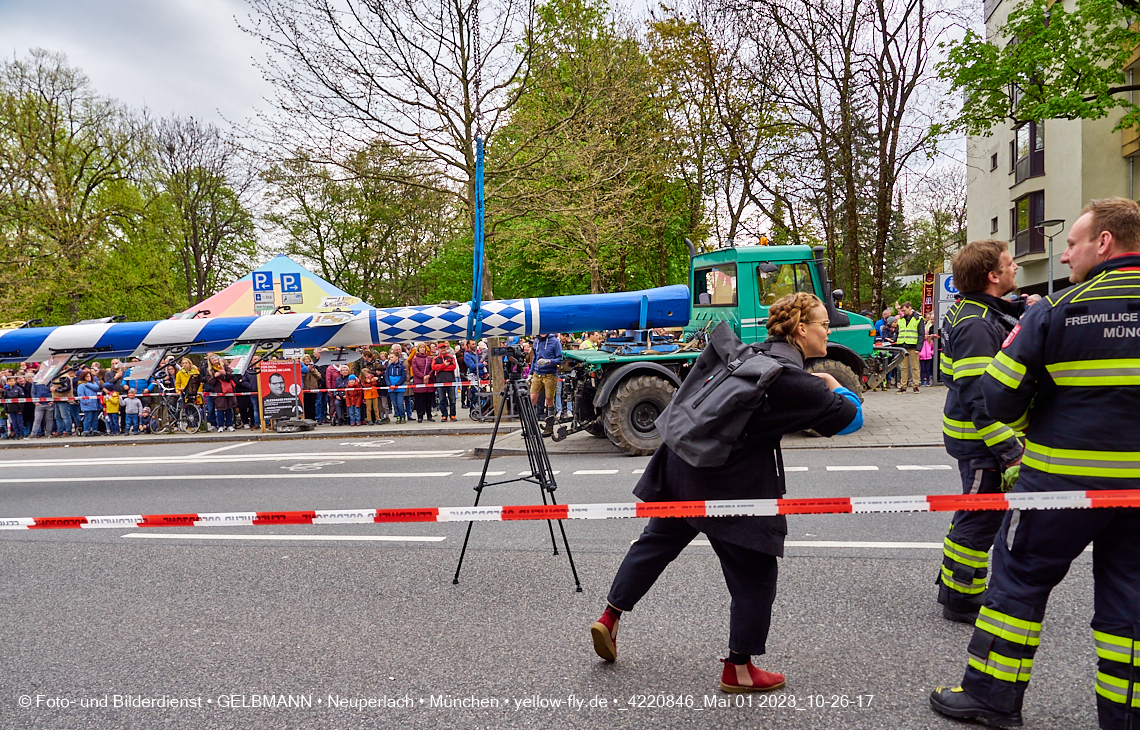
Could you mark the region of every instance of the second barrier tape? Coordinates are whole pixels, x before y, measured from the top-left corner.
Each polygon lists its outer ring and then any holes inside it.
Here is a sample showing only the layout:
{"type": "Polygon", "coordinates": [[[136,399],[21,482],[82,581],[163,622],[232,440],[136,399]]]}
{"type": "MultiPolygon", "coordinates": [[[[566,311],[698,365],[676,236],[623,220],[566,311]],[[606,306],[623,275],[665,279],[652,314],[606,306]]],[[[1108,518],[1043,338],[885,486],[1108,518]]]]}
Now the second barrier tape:
{"type": "Polygon", "coordinates": [[[0,530],[301,525],[541,520],[761,516],[812,514],[934,512],[1020,509],[1025,510],[1112,508],[1140,508],[1140,489],[1008,493],[969,495],[939,495],[659,502],[416,508],[207,513],[100,516],[0,518],[0,530]]]}

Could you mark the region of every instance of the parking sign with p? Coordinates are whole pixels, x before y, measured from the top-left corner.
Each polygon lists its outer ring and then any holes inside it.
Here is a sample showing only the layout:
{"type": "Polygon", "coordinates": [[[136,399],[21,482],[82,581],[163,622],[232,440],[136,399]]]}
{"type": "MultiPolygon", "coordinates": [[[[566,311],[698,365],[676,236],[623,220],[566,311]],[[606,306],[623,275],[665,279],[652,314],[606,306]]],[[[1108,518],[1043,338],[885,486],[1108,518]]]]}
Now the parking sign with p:
{"type": "Polygon", "coordinates": [[[273,277],[272,272],[266,271],[256,271],[252,273],[253,291],[258,292],[273,292],[273,277]]]}
{"type": "Polygon", "coordinates": [[[280,275],[281,287],[281,291],[287,293],[299,293],[302,291],[301,282],[301,275],[298,273],[283,273],[280,275]]]}

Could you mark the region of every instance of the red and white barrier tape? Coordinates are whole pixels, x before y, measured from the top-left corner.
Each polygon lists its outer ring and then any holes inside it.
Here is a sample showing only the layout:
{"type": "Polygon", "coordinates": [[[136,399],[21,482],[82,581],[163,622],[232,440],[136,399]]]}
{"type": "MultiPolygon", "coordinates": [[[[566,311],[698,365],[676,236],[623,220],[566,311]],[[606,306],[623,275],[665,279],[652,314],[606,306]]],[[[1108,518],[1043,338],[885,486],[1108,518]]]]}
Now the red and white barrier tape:
{"type": "Polygon", "coordinates": [[[621,518],[767,516],[802,514],[932,512],[1022,509],[1140,508],[1140,489],[1132,490],[1074,491],[956,495],[811,498],[805,499],[718,500],[665,502],[410,508],[406,509],[367,509],[56,517],[0,518],[0,530],[29,529],[186,527],[253,526],[300,524],[349,524],[536,520],[559,519],[616,519],[621,518]]]}

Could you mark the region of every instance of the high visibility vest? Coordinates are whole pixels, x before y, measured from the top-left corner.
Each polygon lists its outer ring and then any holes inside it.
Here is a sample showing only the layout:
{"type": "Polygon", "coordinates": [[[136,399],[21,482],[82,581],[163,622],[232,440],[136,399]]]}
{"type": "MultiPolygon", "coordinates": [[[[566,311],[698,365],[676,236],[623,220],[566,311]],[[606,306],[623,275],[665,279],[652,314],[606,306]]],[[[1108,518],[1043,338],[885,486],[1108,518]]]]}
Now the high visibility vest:
{"type": "Polygon", "coordinates": [[[899,330],[897,340],[897,344],[907,346],[912,346],[917,347],[918,343],[918,328],[923,319],[917,316],[913,316],[909,318],[900,318],[898,324],[899,330]]]}

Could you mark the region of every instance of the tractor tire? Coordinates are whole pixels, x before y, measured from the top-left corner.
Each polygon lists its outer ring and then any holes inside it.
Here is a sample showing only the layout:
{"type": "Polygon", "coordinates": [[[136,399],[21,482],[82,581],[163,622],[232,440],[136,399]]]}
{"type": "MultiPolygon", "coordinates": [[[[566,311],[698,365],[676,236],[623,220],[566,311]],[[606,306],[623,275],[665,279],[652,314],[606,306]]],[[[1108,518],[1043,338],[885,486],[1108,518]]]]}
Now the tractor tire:
{"type": "Polygon", "coordinates": [[[862,403],[863,399],[863,386],[860,379],[850,367],[836,360],[823,358],[815,361],[806,368],[807,372],[818,373],[826,373],[832,375],[841,385],[857,395],[862,403]]]}
{"type": "Polygon", "coordinates": [[[627,454],[636,456],[652,454],[662,442],[655,424],[657,418],[670,402],[676,390],[673,384],[662,378],[651,375],[636,375],[621,383],[614,391],[605,409],[603,419],[606,434],[610,440],[627,454]]]}

